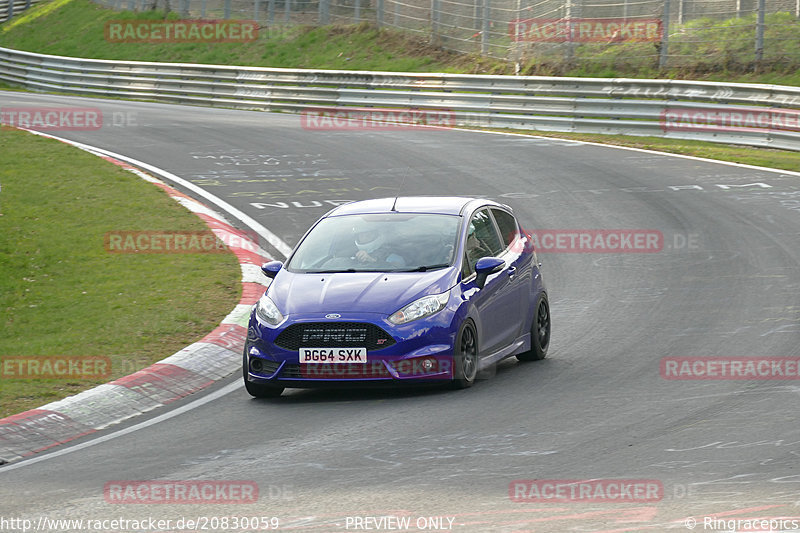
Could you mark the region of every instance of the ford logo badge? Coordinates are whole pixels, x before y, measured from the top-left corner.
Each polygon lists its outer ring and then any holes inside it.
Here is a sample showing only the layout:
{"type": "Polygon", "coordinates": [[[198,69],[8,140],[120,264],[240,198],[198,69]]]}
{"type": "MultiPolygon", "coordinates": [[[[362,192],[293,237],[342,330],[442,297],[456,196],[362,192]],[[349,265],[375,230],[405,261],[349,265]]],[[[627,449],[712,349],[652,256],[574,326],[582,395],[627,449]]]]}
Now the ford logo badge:
{"type": "Polygon", "coordinates": [[[332,313],[330,314],[326,314],[325,317],[327,319],[336,319],[341,318],[341,316],[340,314],[332,313]]]}

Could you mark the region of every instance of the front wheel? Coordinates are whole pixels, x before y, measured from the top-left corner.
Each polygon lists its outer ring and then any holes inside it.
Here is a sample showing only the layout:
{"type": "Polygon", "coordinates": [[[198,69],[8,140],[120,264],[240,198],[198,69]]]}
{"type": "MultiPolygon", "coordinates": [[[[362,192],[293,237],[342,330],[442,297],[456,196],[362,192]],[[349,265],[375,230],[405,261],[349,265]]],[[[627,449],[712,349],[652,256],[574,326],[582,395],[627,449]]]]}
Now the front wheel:
{"type": "Polygon", "coordinates": [[[248,380],[248,361],[247,354],[244,354],[243,359],[243,377],[246,390],[252,396],[256,398],[275,398],[280,396],[284,392],[284,387],[272,385],[268,385],[253,383],[248,380]]]}
{"type": "Polygon", "coordinates": [[[549,345],[551,329],[551,320],[548,300],[545,294],[541,294],[537,301],[536,312],[532,322],[530,333],[531,341],[531,349],[516,356],[520,361],[528,361],[541,360],[546,357],[549,345]]]}
{"type": "Polygon", "coordinates": [[[473,385],[477,376],[478,364],[478,358],[477,337],[473,323],[468,319],[461,327],[456,339],[454,354],[454,366],[453,387],[460,389],[467,388],[473,385]]]}

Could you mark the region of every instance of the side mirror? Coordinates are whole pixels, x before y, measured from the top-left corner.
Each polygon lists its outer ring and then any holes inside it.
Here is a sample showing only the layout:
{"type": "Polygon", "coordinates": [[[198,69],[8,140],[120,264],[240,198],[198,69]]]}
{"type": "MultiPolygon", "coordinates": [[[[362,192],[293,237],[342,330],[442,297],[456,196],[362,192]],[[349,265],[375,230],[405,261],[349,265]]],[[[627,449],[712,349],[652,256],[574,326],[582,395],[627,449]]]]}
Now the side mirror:
{"type": "Polygon", "coordinates": [[[481,290],[485,285],[485,283],[489,275],[501,271],[505,265],[505,261],[499,258],[493,257],[483,257],[477,261],[475,266],[476,276],[476,284],[481,290]]]}
{"type": "Polygon", "coordinates": [[[262,265],[261,269],[265,276],[271,279],[274,279],[283,266],[283,263],[279,261],[272,261],[262,265]]]}

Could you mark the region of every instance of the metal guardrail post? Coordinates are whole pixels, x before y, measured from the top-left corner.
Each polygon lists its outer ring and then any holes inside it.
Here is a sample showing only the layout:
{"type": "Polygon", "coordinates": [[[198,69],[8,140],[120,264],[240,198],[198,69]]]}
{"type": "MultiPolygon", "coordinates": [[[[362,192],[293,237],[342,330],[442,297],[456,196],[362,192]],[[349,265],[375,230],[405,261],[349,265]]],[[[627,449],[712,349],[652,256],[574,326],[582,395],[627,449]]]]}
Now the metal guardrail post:
{"type": "Polygon", "coordinates": [[[274,24],[275,14],[275,0],[268,0],[268,23],[270,26],[274,24]]]}
{"type": "Polygon", "coordinates": [[[764,43],[764,30],[765,4],[765,0],[758,0],[758,5],[756,29],[755,56],[755,69],[758,70],[763,59],[764,43]]]}
{"type": "Polygon", "coordinates": [[[487,55],[489,47],[489,40],[490,22],[489,18],[490,4],[490,0],[483,0],[482,7],[482,16],[483,18],[481,36],[481,55],[487,55]]]}
{"type": "Polygon", "coordinates": [[[376,24],[378,28],[382,27],[384,20],[384,0],[377,0],[376,13],[376,24]]]}
{"type": "Polygon", "coordinates": [[[360,22],[361,18],[361,0],[355,0],[354,15],[354,21],[356,24],[360,22]]]}
{"type": "Polygon", "coordinates": [[[439,0],[431,0],[430,16],[431,26],[431,33],[430,42],[433,44],[437,44],[438,38],[438,22],[439,0]]]}
{"type": "Polygon", "coordinates": [[[565,17],[564,17],[567,33],[566,54],[567,64],[571,68],[573,64],[575,45],[573,38],[573,26],[571,21],[575,16],[573,2],[573,0],[566,0],[565,11],[565,17]]]}
{"type": "Polygon", "coordinates": [[[9,0],[8,2],[7,13],[7,20],[11,20],[13,18],[14,14],[14,2],[13,0],[9,0]]]}
{"type": "Polygon", "coordinates": [[[225,0],[224,5],[224,19],[227,20],[231,18],[231,5],[232,1],[230,0],[225,0]]]}
{"type": "Polygon", "coordinates": [[[319,0],[319,7],[318,11],[319,17],[319,25],[325,25],[329,24],[329,14],[330,0],[319,0]]]}
{"type": "Polygon", "coordinates": [[[291,1],[293,0],[283,0],[285,1],[284,22],[289,24],[291,12],[291,1]]]}
{"type": "Polygon", "coordinates": [[[664,70],[667,67],[668,57],[669,26],[670,18],[670,0],[664,0],[664,8],[662,18],[662,37],[659,58],[659,67],[664,70]]]}

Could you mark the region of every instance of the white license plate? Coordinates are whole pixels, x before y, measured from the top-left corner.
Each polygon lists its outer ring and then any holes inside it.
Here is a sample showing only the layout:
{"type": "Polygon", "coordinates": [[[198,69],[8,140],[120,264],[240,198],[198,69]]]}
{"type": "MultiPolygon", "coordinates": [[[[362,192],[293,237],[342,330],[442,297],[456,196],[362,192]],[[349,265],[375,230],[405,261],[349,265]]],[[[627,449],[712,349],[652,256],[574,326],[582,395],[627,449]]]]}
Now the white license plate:
{"type": "Polygon", "coordinates": [[[367,363],[367,352],[366,348],[299,348],[299,362],[303,364],[328,363],[367,363]]]}

